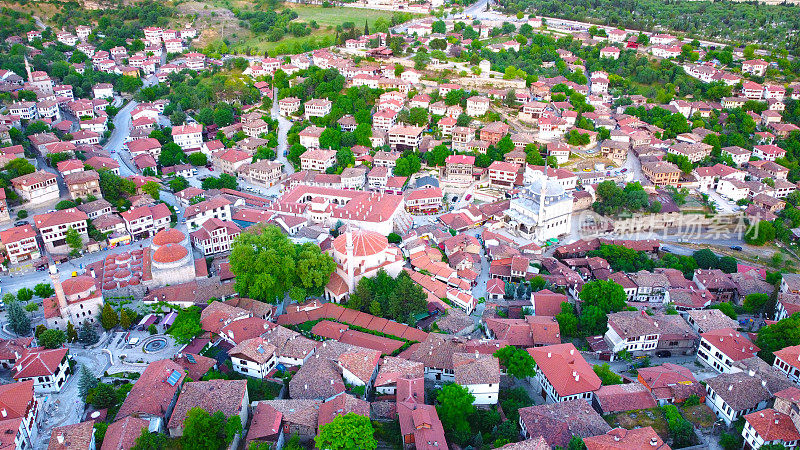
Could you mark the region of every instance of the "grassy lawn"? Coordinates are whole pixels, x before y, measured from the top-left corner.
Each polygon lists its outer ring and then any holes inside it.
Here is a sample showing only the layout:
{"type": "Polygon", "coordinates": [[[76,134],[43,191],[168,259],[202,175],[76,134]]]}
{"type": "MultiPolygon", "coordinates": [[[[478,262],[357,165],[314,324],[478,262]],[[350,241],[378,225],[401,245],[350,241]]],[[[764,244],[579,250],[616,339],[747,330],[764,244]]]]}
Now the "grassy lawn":
{"type": "Polygon", "coordinates": [[[340,7],[324,8],[320,6],[289,3],[285,3],[284,6],[297,12],[299,21],[308,22],[315,21],[323,28],[330,26],[334,28],[346,22],[353,22],[357,28],[363,29],[365,19],[369,24],[371,28],[377,19],[383,17],[384,19],[391,20],[393,12],[389,11],[383,11],[358,8],[350,8],[340,7]]]}
{"type": "Polygon", "coordinates": [[[393,12],[354,8],[335,7],[329,8],[313,5],[304,5],[285,2],[284,7],[296,11],[298,15],[296,21],[308,23],[315,21],[320,27],[308,36],[298,37],[288,35],[278,42],[269,42],[261,35],[250,35],[236,42],[233,47],[239,51],[243,51],[249,48],[258,53],[268,52],[272,56],[283,54],[296,53],[332,45],[336,27],[350,21],[355,25],[356,29],[362,30],[366,21],[374,31],[374,25],[377,19],[382,18],[391,22],[393,12]]]}
{"type": "Polygon", "coordinates": [[[649,426],[653,428],[662,439],[667,440],[669,436],[668,425],[665,417],[661,409],[657,408],[651,409],[637,410],[615,414],[610,414],[604,417],[611,427],[621,427],[629,430],[636,428],[649,426]]]}
{"type": "Polygon", "coordinates": [[[690,422],[697,428],[708,428],[712,426],[717,419],[716,415],[713,412],[707,405],[702,404],[686,407],[678,407],[683,417],[690,422]]]}

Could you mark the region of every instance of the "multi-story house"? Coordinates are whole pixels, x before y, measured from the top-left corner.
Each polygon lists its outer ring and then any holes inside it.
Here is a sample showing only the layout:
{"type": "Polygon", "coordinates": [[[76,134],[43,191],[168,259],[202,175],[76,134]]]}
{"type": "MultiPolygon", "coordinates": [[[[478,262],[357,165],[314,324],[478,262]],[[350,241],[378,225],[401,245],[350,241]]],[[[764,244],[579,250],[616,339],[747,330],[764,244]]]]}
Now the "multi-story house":
{"type": "Polygon", "coordinates": [[[312,117],[323,117],[327,115],[331,112],[332,107],[332,103],[330,100],[322,98],[324,99],[312,99],[308,101],[304,104],[304,115],[307,121],[312,117]]]}
{"type": "Polygon", "coordinates": [[[467,155],[449,155],[445,161],[444,177],[448,182],[457,183],[463,183],[467,184],[473,182],[473,174],[475,157],[467,155]]]}
{"type": "Polygon", "coordinates": [[[312,149],[319,148],[320,144],[319,140],[322,132],[326,129],[312,125],[300,131],[299,136],[300,144],[307,149],[312,149]]]}
{"type": "Polygon", "coordinates": [[[74,200],[79,198],[83,199],[89,196],[102,197],[102,194],[99,183],[100,179],[98,172],[91,170],[84,171],[76,172],[64,176],[64,181],[70,193],[70,197],[74,200]]]}
{"type": "Polygon", "coordinates": [[[480,117],[486,114],[489,109],[490,101],[487,97],[475,96],[471,96],[466,101],[466,115],[473,117],[480,117]]]}
{"type": "Polygon", "coordinates": [[[301,102],[299,98],[293,97],[288,97],[278,101],[280,114],[286,116],[291,115],[296,112],[300,109],[301,102]]]}
{"type": "Polygon", "coordinates": [[[491,145],[497,144],[504,136],[508,134],[510,127],[506,124],[502,122],[497,121],[489,123],[480,130],[480,139],[487,142],[491,145]]]}
{"type": "Polygon", "coordinates": [[[283,164],[279,162],[263,159],[251,164],[242,165],[239,169],[239,174],[250,183],[265,187],[270,187],[275,185],[282,179],[283,173],[283,164]]]}
{"type": "Polygon", "coordinates": [[[224,221],[219,219],[211,218],[204,222],[199,229],[191,233],[191,238],[195,248],[199,249],[204,255],[209,255],[229,251],[234,239],[240,234],[241,230],[233,221],[224,221]]]}
{"type": "Polygon", "coordinates": [[[526,349],[536,362],[538,368],[536,378],[539,382],[547,403],[557,403],[571,400],[584,399],[590,401],[594,392],[600,388],[601,382],[599,378],[577,349],[571,343],[567,343],[526,349]]]}
{"type": "Polygon", "coordinates": [[[171,213],[165,204],[161,203],[153,206],[140,206],[121,213],[126,228],[134,239],[141,239],[153,236],[160,231],[170,227],[170,221],[171,213]]]}
{"type": "Polygon", "coordinates": [[[302,170],[314,170],[324,172],[330,167],[336,164],[336,150],[311,149],[306,151],[300,156],[301,166],[302,170]]]}
{"type": "Polygon", "coordinates": [[[36,233],[30,224],[26,224],[21,226],[15,227],[0,231],[0,241],[5,248],[11,264],[17,264],[22,261],[31,260],[35,260],[41,257],[40,249],[36,240],[36,233]]]}
{"type": "Polygon", "coordinates": [[[519,169],[518,165],[503,161],[495,161],[488,167],[488,171],[490,186],[497,189],[506,190],[512,189],[516,180],[519,169]]]}
{"type": "Polygon", "coordinates": [[[75,208],[70,208],[34,216],[34,223],[40,234],[43,242],[47,251],[54,253],[65,253],[69,252],[70,248],[66,241],[68,230],[73,229],[77,231],[83,242],[88,241],[87,214],[75,208]]]}
{"type": "Polygon", "coordinates": [[[27,350],[17,363],[13,371],[13,377],[17,382],[34,381],[33,389],[36,394],[59,393],[68,379],[69,368],[68,357],[69,350],[65,347],[53,349],[39,347],[27,350]]]}
{"type": "Polygon", "coordinates": [[[420,145],[424,128],[415,126],[395,125],[388,132],[388,137],[389,145],[394,149],[403,151],[407,149],[416,150],[420,145]]]}
{"type": "Polygon", "coordinates": [[[700,347],[697,354],[697,359],[721,373],[728,373],[732,372],[734,363],[749,358],[754,357],[760,349],[752,343],[749,339],[739,332],[734,329],[718,329],[701,334],[700,347]]]}
{"type": "Polygon", "coordinates": [[[642,164],[642,171],[655,186],[676,186],[679,180],[681,171],[676,165],[665,161],[659,161],[642,164]]]}
{"type": "Polygon", "coordinates": [[[235,149],[229,149],[225,151],[221,151],[214,155],[214,165],[220,172],[235,176],[238,172],[239,168],[248,163],[252,160],[252,156],[248,153],[235,149]]]}
{"type": "Polygon", "coordinates": [[[207,219],[214,218],[224,221],[231,221],[231,202],[224,197],[219,195],[193,205],[188,206],[183,213],[186,219],[187,227],[191,230],[200,228],[207,219]]]}
{"type": "Polygon", "coordinates": [[[474,128],[457,126],[452,128],[452,134],[451,145],[454,151],[465,151],[469,149],[469,143],[475,139],[475,132],[474,128]]]}
{"type": "Polygon", "coordinates": [[[200,124],[187,124],[173,127],[171,132],[174,142],[184,150],[200,149],[203,143],[202,136],[202,132],[203,126],[200,124]]]}
{"type": "Polygon", "coordinates": [[[276,347],[260,336],[242,341],[229,351],[233,368],[236,372],[246,376],[263,379],[268,377],[269,374],[277,365],[276,347]]]}

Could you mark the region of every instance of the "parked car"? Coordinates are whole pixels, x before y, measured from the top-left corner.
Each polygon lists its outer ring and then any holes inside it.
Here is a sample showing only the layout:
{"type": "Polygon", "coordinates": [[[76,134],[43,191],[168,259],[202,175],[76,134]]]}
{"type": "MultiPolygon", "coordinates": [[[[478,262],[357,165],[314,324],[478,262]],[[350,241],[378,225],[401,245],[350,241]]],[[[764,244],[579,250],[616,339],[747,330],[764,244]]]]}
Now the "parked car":
{"type": "Polygon", "coordinates": [[[656,357],[665,358],[671,357],[671,352],[668,350],[660,350],[655,353],[656,357]]]}
{"type": "Polygon", "coordinates": [[[733,245],[729,247],[731,248],[729,249],[737,251],[742,251],[743,248],[741,246],[737,245],[733,245]]]}
{"type": "Polygon", "coordinates": [[[22,226],[27,224],[30,223],[26,220],[20,220],[14,223],[15,228],[16,227],[22,226]]]}

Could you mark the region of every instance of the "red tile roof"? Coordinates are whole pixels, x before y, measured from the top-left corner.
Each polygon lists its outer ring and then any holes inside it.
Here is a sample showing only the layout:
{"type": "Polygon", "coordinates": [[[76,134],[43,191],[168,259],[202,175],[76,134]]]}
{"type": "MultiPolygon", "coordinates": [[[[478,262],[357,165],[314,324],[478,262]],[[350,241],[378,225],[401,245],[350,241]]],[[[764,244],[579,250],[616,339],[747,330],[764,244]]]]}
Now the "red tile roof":
{"type": "Polygon", "coordinates": [[[29,349],[18,362],[14,374],[14,379],[49,376],[54,375],[62,361],[65,359],[68,352],[68,348],[46,349],[42,347],[29,349]]]}
{"type": "Polygon", "coordinates": [[[185,373],[180,365],[170,359],[164,359],[149,364],[136,382],[117,413],[117,419],[136,414],[149,415],[156,417],[164,417],[185,377],[185,373]],[[181,376],[178,382],[172,385],[166,381],[174,371],[178,371],[181,376]]]}
{"type": "Polygon", "coordinates": [[[602,382],[572,343],[567,343],[527,349],[536,362],[538,368],[552,385],[559,396],[564,397],[581,393],[595,391],[600,388],[602,382]]]}

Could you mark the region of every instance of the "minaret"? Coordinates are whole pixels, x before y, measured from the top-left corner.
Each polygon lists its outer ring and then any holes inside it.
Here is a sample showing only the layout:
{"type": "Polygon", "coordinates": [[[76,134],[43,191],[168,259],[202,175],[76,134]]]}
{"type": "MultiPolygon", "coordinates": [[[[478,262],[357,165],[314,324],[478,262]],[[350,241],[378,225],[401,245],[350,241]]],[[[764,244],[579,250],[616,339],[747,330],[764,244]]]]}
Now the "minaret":
{"type": "Polygon", "coordinates": [[[348,290],[351,294],[354,290],[355,283],[354,278],[354,246],[351,228],[348,226],[345,233],[346,239],[347,274],[348,276],[348,290]]]}
{"type": "MultiPolygon", "coordinates": [[[[57,268],[52,260],[49,262],[49,273],[58,304],[59,310],[59,315],[67,320],[71,320],[72,318],[69,312],[67,300],[61,283],[57,268]]],[[[66,322],[64,325],[64,329],[66,329],[66,322]]]]}

